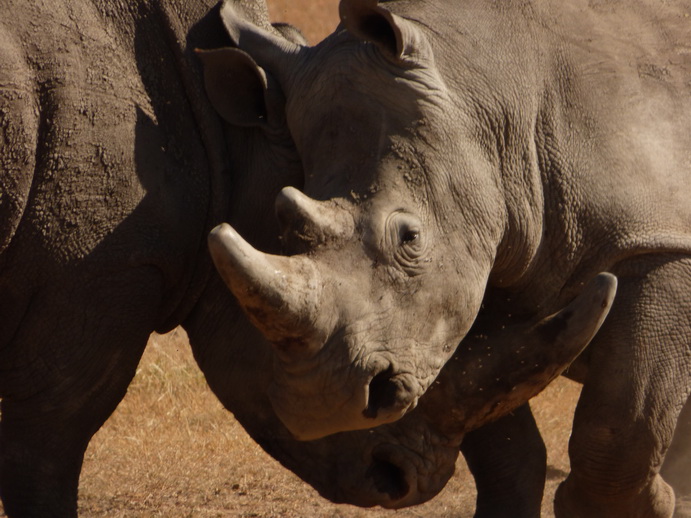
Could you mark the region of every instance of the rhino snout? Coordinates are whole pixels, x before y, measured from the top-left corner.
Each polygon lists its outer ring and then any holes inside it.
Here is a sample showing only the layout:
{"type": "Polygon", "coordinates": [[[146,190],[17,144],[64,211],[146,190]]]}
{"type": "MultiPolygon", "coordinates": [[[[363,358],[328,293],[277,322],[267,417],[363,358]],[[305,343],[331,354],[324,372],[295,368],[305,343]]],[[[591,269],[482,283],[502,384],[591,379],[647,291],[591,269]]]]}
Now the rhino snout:
{"type": "Polygon", "coordinates": [[[320,492],[323,496],[337,503],[345,503],[365,507],[380,506],[385,508],[394,509],[407,506],[417,501],[418,471],[412,462],[406,458],[406,450],[388,442],[384,442],[376,446],[358,462],[353,467],[353,458],[348,459],[349,469],[339,470],[340,475],[327,487],[317,485],[320,492]]]}
{"type": "Polygon", "coordinates": [[[383,445],[373,450],[371,463],[366,473],[366,478],[370,479],[374,489],[379,493],[379,506],[390,508],[402,507],[401,503],[409,498],[417,486],[417,471],[413,465],[405,459],[395,447],[388,445],[383,445]]]}

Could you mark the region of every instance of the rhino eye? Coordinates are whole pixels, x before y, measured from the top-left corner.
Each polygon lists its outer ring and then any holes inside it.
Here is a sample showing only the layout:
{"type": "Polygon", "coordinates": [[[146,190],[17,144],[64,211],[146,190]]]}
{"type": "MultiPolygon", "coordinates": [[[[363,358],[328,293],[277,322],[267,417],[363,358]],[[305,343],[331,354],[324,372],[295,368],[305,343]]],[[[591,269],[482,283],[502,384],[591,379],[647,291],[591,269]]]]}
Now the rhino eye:
{"type": "Polygon", "coordinates": [[[418,240],[420,236],[420,231],[416,228],[408,228],[406,229],[402,229],[400,240],[402,244],[410,244],[418,240]]]}
{"type": "Polygon", "coordinates": [[[418,249],[423,246],[422,231],[422,224],[415,216],[405,213],[399,213],[396,218],[397,233],[400,246],[410,249],[418,249]]]}
{"type": "Polygon", "coordinates": [[[410,275],[416,275],[422,272],[423,263],[427,252],[426,241],[422,223],[416,216],[406,212],[398,211],[391,215],[388,222],[390,239],[389,242],[390,249],[393,255],[394,262],[407,273],[410,275]]]}

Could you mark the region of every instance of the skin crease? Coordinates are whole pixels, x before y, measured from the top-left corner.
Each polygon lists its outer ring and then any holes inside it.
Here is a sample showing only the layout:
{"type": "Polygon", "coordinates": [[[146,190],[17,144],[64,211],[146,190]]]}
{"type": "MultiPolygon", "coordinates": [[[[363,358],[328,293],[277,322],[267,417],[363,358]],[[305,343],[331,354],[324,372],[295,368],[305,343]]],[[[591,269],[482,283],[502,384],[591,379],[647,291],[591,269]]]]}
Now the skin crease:
{"type": "MultiPolygon", "coordinates": [[[[424,275],[415,294],[423,302],[421,292],[454,292],[456,321],[463,310],[477,313],[476,296],[459,297],[458,287],[484,289],[484,311],[525,315],[554,311],[596,272],[608,269],[619,277],[623,293],[603,329],[571,374],[585,384],[571,439],[572,473],[557,493],[556,516],[685,516],[686,485],[670,474],[667,483],[658,475],[680,412],[691,391],[689,355],[691,324],[687,293],[691,219],[688,202],[689,118],[678,116],[690,109],[688,35],[684,5],[558,3],[418,2],[397,1],[382,3],[344,1],[341,5],[343,28],[314,48],[275,51],[243,46],[262,66],[279,77],[287,100],[287,121],[305,167],[305,193],[316,200],[342,199],[350,203],[357,231],[349,243],[315,248],[309,255],[318,269],[355,272],[353,282],[375,298],[395,290],[396,283],[381,284],[381,263],[372,261],[368,236],[399,207],[421,220],[431,254],[449,266],[444,284],[424,275]],[[405,173],[423,180],[409,185],[405,173]]],[[[403,301],[386,295],[415,323],[422,322],[403,301]]],[[[430,368],[427,355],[419,360],[419,375],[426,380],[430,368]]],[[[400,324],[392,320],[389,333],[395,338],[400,324]]],[[[240,23],[229,32],[249,30],[240,23]]]]}

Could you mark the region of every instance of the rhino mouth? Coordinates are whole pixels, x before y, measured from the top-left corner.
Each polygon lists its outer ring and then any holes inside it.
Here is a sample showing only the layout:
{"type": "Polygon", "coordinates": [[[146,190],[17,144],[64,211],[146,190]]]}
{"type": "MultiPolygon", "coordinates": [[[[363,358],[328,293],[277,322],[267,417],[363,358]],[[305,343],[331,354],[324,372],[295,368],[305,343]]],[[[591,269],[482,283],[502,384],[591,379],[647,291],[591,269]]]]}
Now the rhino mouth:
{"type": "Polygon", "coordinates": [[[338,432],[369,429],[398,420],[414,409],[428,385],[409,370],[409,364],[394,357],[376,341],[369,341],[364,344],[352,340],[353,334],[342,328],[335,333],[317,353],[301,362],[283,364],[281,358],[277,358],[278,369],[274,370],[274,378],[268,390],[269,399],[278,417],[298,440],[316,440],[338,432]],[[348,351],[359,350],[355,360],[350,359],[348,351]]]}
{"type": "Polygon", "coordinates": [[[442,489],[453,474],[459,450],[457,443],[447,444],[441,436],[426,433],[426,427],[413,426],[401,428],[399,424],[386,425],[373,430],[345,433],[310,442],[296,442],[288,431],[276,422],[278,428],[267,434],[270,427],[261,427],[261,434],[254,435],[263,448],[315,488],[321,496],[336,503],[343,503],[364,507],[378,506],[390,509],[396,509],[421,504],[434,496],[442,489]]]}

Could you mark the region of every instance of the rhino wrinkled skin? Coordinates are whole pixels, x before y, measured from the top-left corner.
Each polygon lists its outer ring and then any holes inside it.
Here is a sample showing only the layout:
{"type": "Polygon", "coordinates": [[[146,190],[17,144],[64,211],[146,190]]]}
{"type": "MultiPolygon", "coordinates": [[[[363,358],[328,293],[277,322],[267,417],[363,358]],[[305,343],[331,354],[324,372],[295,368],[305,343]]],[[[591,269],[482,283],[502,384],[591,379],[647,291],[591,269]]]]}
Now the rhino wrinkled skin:
{"type": "Polygon", "coordinates": [[[242,9],[229,4],[220,11],[230,37],[258,63],[257,74],[285,97],[286,122],[304,166],[304,189],[285,188],[275,201],[287,258],[264,253],[249,245],[230,224],[213,230],[209,242],[216,267],[254,324],[277,349],[278,368],[269,394],[277,414],[296,437],[306,439],[387,422],[411,412],[479,314],[546,314],[561,308],[596,272],[611,271],[620,281],[616,301],[601,331],[569,373],[584,384],[570,440],[571,473],[556,493],[555,510],[558,517],[689,517],[690,471],[688,401],[691,388],[691,205],[689,199],[691,160],[691,6],[686,2],[489,1],[341,0],[341,26],[314,48],[277,39],[246,20],[242,9]]]}

